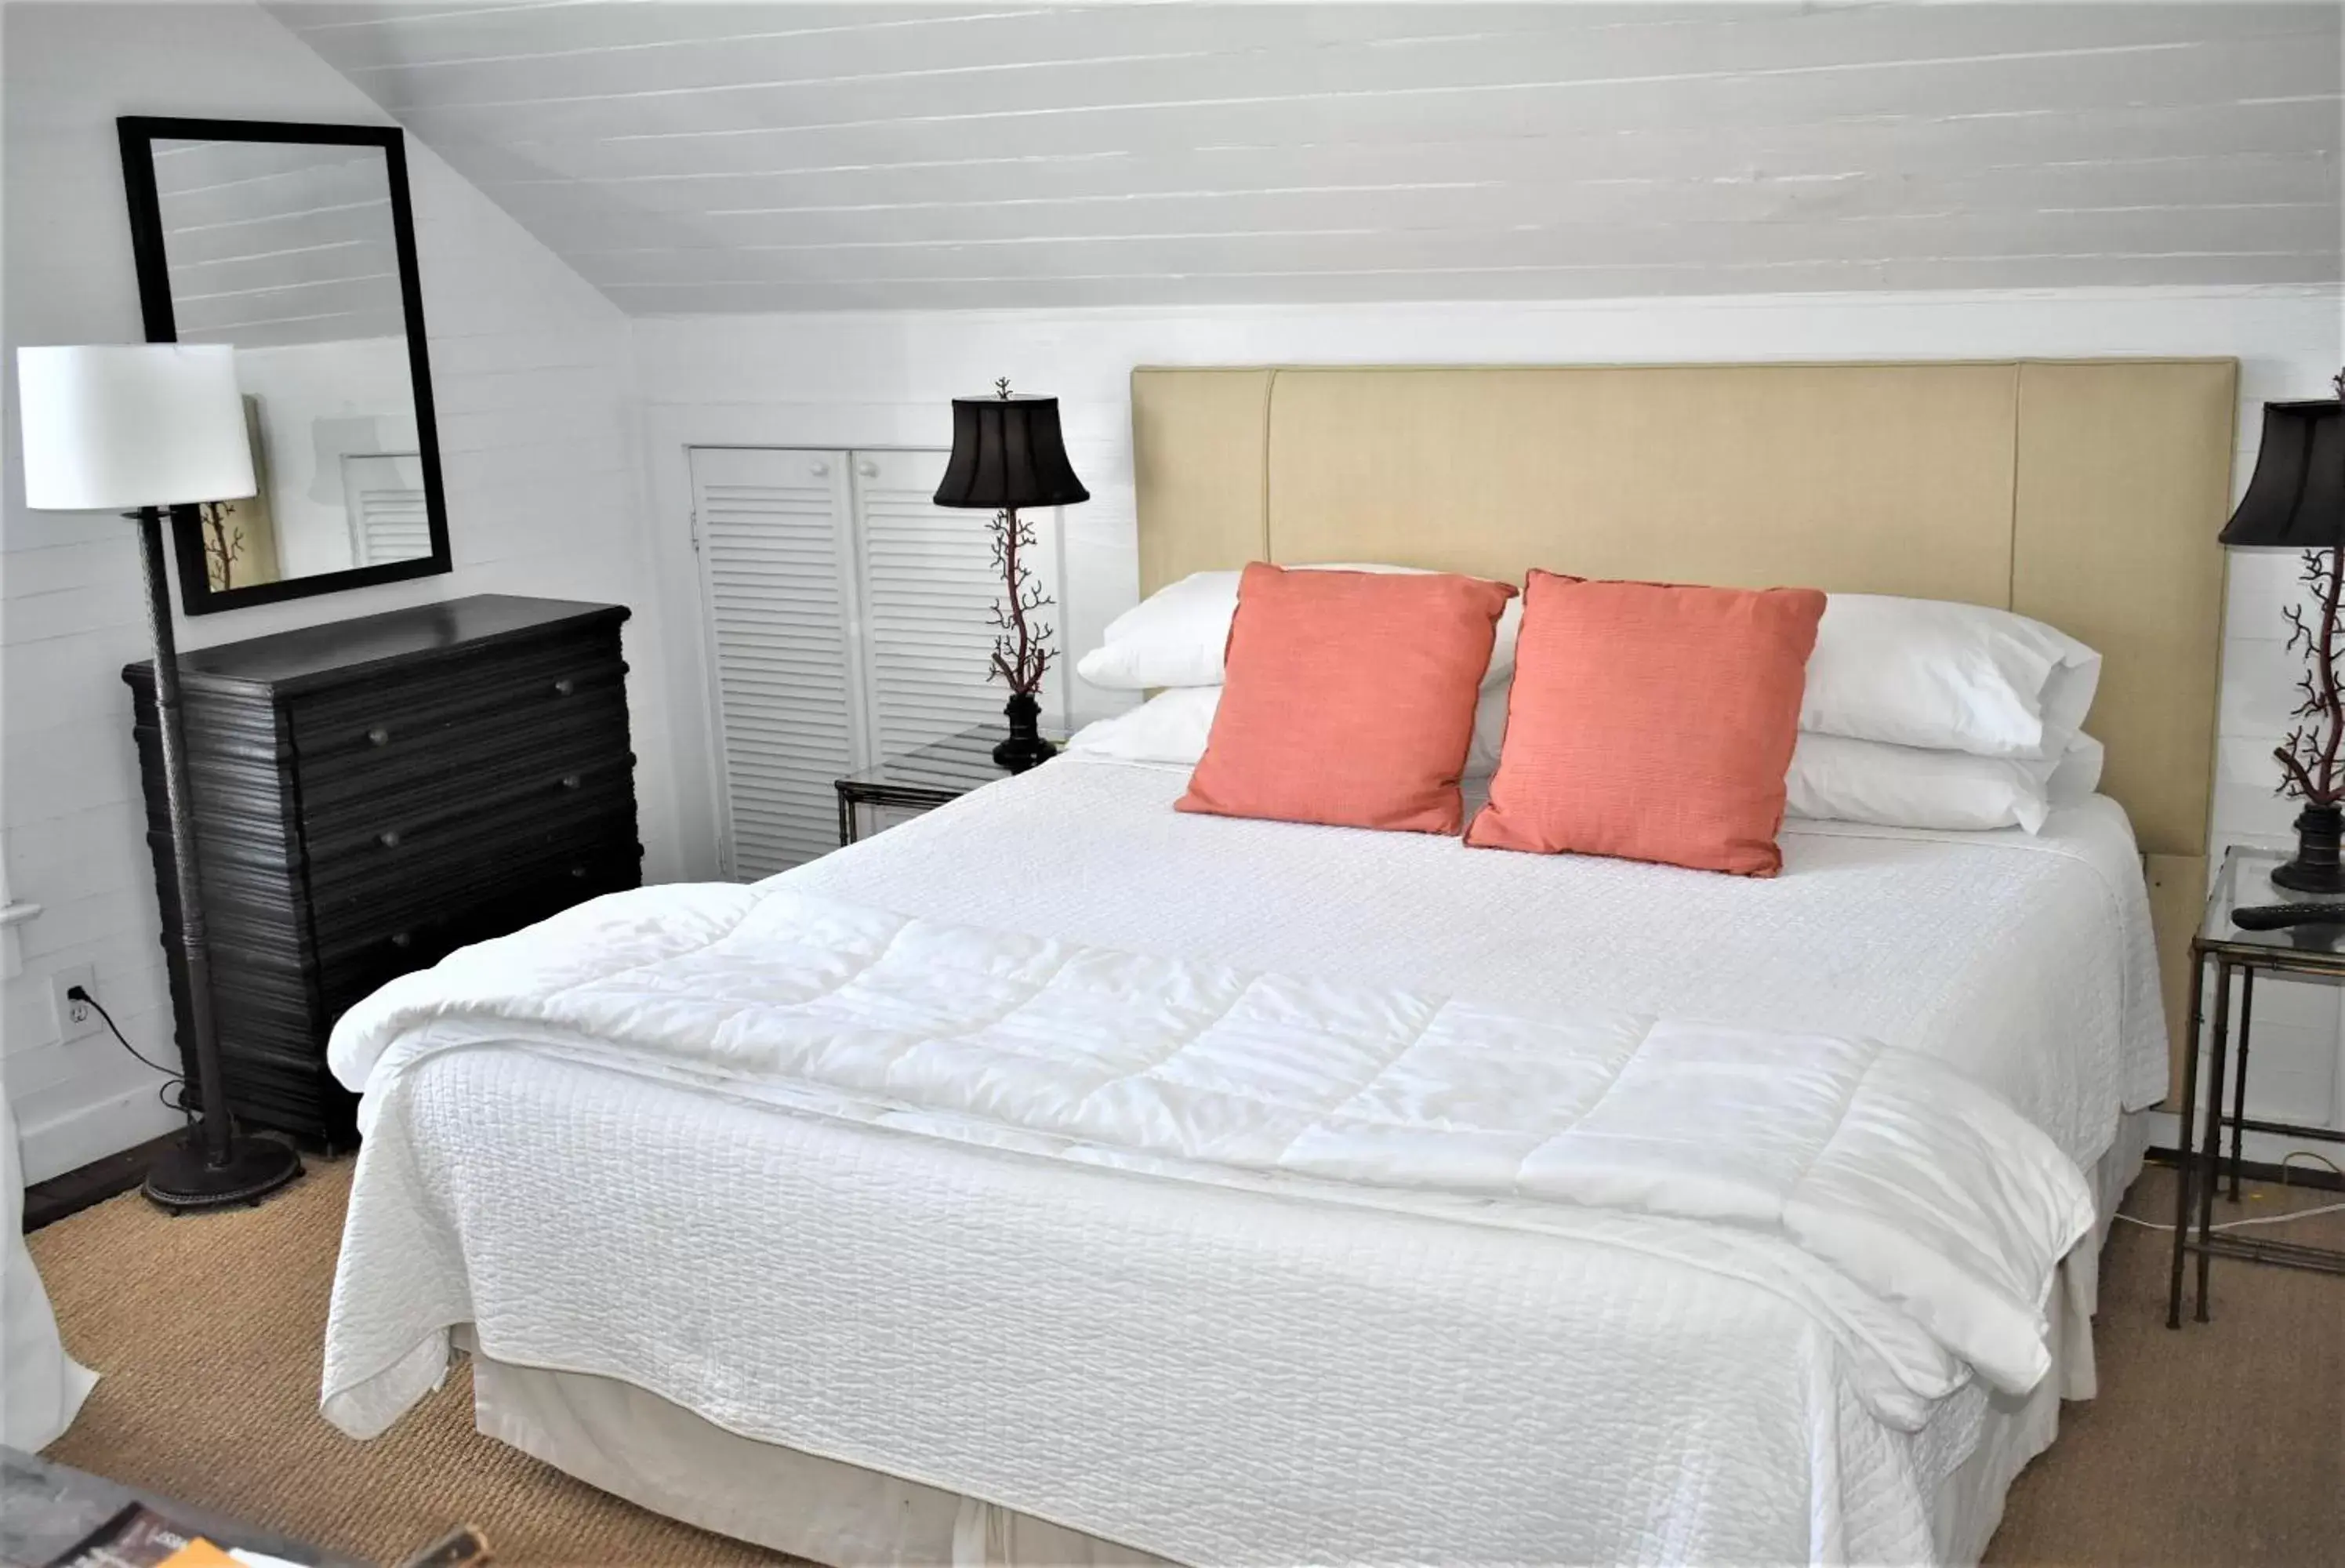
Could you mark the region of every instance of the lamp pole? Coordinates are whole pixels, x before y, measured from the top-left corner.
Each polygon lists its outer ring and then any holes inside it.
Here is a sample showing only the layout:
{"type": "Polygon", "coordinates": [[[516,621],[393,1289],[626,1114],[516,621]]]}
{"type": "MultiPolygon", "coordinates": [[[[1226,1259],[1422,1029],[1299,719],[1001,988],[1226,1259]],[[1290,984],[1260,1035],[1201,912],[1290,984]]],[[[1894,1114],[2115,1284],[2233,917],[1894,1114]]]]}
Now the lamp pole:
{"type": "Polygon", "coordinates": [[[156,716],[168,816],[171,831],[179,947],[188,1002],[188,1019],[202,1109],[198,1140],[172,1145],[151,1164],[143,1189],[149,1199],[172,1211],[253,1202],[301,1174],[299,1156],[286,1144],[235,1134],[229,1115],[213,1003],[191,780],[188,762],[174,627],[169,604],[160,508],[147,507],[130,514],[139,528],[148,629],[153,644],[156,716]]]}

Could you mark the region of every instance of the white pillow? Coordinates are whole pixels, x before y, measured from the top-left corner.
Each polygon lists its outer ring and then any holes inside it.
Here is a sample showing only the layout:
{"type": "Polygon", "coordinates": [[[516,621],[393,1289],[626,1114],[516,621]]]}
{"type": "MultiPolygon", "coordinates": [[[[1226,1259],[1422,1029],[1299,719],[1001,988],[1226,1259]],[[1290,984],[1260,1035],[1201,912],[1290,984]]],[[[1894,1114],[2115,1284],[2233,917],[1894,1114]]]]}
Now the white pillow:
{"type": "MultiPolygon", "coordinates": [[[[1101,689],[1139,691],[1161,688],[1218,686],[1223,679],[1225,650],[1237,603],[1239,571],[1195,572],[1157,592],[1109,622],[1102,644],[1083,655],[1075,668],[1081,679],[1101,689]]],[[[1508,602],[1496,629],[1492,655],[1483,681],[1485,690],[1511,674],[1521,617],[1521,597],[1518,595],[1508,602]]],[[[1363,563],[1321,563],[1298,570],[1338,570],[1401,574],[1425,574],[1424,569],[1363,563]]]]}
{"type": "Polygon", "coordinates": [[[2099,743],[2087,735],[2074,736],[2068,751],[2057,759],[2005,759],[1945,750],[1928,750],[1803,732],[1799,736],[1786,780],[1788,815],[1924,829],[1981,831],[2015,825],[2036,834],[2054,805],[2076,804],[2090,796],[2097,784],[2104,754],[2099,743]]]}
{"type": "Polygon", "coordinates": [[[1948,602],[1855,594],[1831,594],[1807,668],[1800,725],[1806,732],[1991,757],[2056,759],[2081,726],[2096,688],[2102,661],[2096,652],[2050,626],[2008,612],[1948,602]]]}
{"type": "Polygon", "coordinates": [[[2100,741],[2080,732],[2074,736],[2051,774],[2046,788],[2049,804],[2055,806],[2074,805],[2096,794],[2105,765],[2105,750],[2100,741]]]}
{"type": "Polygon", "coordinates": [[[1219,684],[1165,690],[1125,713],[1090,723],[1075,733],[1066,744],[1066,751],[1127,762],[1174,764],[1193,767],[1203,754],[1222,691],[1219,684]]]}
{"type": "Polygon", "coordinates": [[[1090,684],[1110,690],[1218,686],[1223,678],[1225,644],[1235,611],[1237,572],[1204,572],[1189,575],[1152,593],[1109,622],[1101,645],[1085,653],[1077,663],[1077,674],[1090,684]]]}
{"type": "MultiPolygon", "coordinates": [[[[1086,725],[1069,740],[1066,750],[1121,761],[1194,765],[1204,753],[1223,687],[1217,685],[1164,690],[1126,713],[1086,725]]],[[[1485,688],[1477,703],[1475,729],[1467,768],[1467,776],[1486,776],[1495,771],[1507,717],[1508,682],[1485,688]]]]}

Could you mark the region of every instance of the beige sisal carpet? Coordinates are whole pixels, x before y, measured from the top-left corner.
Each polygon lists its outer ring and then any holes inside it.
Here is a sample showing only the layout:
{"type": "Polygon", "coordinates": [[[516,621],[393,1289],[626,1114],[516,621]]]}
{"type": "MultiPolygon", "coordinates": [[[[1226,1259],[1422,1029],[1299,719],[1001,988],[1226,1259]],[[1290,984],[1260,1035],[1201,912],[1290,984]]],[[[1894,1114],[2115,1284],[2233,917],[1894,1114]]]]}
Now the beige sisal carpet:
{"type": "Polygon", "coordinates": [[[41,1229],[29,1239],[70,1352],[102,1376],[72,1429],[45,1452],[49,1458],[376,1563],[394,1563],[462,1522],[480,1527],[502,1564],[606,1563],[688,1565],[787,1563],[789,1559],[675,1522],[599,1492],[473,1431],[468,1366],[379,1439],[364,1444],[341,1436],[317,1413],[322,1337],[352,1163],[311,1161],[301,1181],[259,1209],[171,1219],[133,1192],[41,1229]]]}
{"type": "MultiPolygon", "coordinates": [[[[381,1440],[365,1445],[340,1437],[315,1412],[320,1340],[350,1166],[314,1165],[299,1187],[259,1209],[171,1221],[131,1194],[38,1231],[31,1239],[73,1353],[106,1375],[73,1430],[48,1452],[53,1458],[376,1561],[393,1561],[460,1521],[481,1526],[505,1563],[722,1564],[786,1560],[645,1513],[473,1432],[468,1376],[462,1372],[381,1440]]],[[[2212,1324],[2173,1334],[2164,1329],[2165,1235],[2122,1225],[2107,1259],[2099,1334],[2103,1397],[2066,1410],[2061,1440],[2018,1480],[1988,1560],[2009,1564],[2345,1563],[2345,1279],[2217,1262],[2212,1324]]],[[[2345,1246],[2345,1214],[2266,1233],[2345,1246]]],[[[2164,1172],[2149,1173],[2127,1208],[2155,1217],[2171,1198],[2164,1172]]],[[[2268,1193],[2243,1207],[2259,1214],[2279,1206],[2268,1193]]]]}

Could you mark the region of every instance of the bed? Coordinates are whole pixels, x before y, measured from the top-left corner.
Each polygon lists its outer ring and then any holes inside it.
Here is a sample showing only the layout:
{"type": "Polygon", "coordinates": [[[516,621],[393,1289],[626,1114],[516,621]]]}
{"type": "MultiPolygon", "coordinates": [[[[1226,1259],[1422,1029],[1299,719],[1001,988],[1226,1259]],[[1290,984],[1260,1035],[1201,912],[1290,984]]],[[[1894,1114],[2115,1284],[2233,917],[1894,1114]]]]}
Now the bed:
{"type": "MultiPolygon", "coordinates": [[[[1335,1012],[1406,992],[1544,1017],[1631,1015],[1887,1042],[1991,1088],[2084,1176],[2095,1217],[2061,1264],[2042,1319],[2046,1374],[2001,1390],[1809,1252],[1680,1215],[1521,1206],[1447,1189],[1372,1194],[1320,1174],[1241,1177],[1010,1126],[947,1137],[905,1108],[811,1098],[795,1080],[737,1071],[720,1050],[664,1059],[569,1017],[454,1008],[337,1037],[338,1067],[368,1085],[366,1128],[327,1343],[324,1410],[346,1431],[379,1431],[470,1350],[482,1429],[611,1491],[708,1526],[826,1561],[1970,1561],[1985,1548],[2011,1477],[2054,1436],[2060,1398],[2089,1396],[2096,1257],[2169,1075],[2158,929],[2201,876],[2221,568],[2210,542],[2227,492],[2234,369],[2225,362],[1522,371],[1142,371],[1133,389],[1143,586],[1245,559],[1378,558],[1503,573],[1566,549],[1589,572],[1766,581],[1982,600],[2051,618],[2103,649],[2109,795],[2057,813],[2040,836],[1790,824],[1782,876],[1764,883],[1610,861],[1495,855],[1436,838],[1177,815],[1178,773],[1070,756],[744,893],[647,892],[618,924],[661,941],[720,903],[985,936],[978,970],[1036,941],[1155,965],[1285,976],[1335,1012]],[[1691,417],[1725,475],[1647,462],[1691,417]],[[1775,497],[1792,477],[1810,504],[1747,503],[1731,535],[1698,524],[1721,496],[1775,497]],[[1528,495],[1604,500],[1532,526],[1528,495]]],[[[629,1000],[637,1010],[696,1007],[688,954],[629,1000]]]]}

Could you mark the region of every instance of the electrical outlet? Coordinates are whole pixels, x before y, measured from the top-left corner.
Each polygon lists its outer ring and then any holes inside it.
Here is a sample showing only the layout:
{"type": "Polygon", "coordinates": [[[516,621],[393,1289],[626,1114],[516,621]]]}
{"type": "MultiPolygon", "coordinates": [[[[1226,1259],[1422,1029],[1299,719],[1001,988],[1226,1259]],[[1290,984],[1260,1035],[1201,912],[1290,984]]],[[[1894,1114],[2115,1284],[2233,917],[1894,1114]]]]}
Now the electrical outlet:
{"type": "Polygon", "coordinates": [[[67,997],[67,990],[77,986],[89,992],[96,992],[94,966],[85,964],[56,970],[49,976],[52,1001],[59,1041],[67,1042],[104,1031],[105,1026],[96,1007],[86,1001],[67,997]]]}

